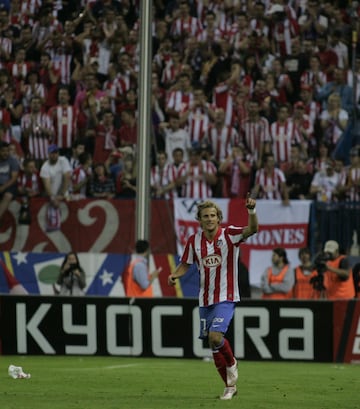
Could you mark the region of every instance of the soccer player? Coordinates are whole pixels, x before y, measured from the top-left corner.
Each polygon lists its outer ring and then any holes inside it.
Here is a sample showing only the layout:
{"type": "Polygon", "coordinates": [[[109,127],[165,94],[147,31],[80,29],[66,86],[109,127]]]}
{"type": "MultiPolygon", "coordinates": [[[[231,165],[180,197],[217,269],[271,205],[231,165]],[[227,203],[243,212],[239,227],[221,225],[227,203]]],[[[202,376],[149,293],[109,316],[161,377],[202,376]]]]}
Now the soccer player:
{"type": "Polygon", "coordinates": [[[238,282],[238,268],[239,244],[258,231],[258,221],[256,213],[256,201],[248,195],[245,204],[248,211],[248,226],[244,227],[231,226],[225,227],[219,227],[223,217],[221,209],[212,201],[205,201],[199,204],[196,217],[200,224],[201,230],[189,237],[180,263],[172,274],[168,278],[169,285],[175,285],[177,279],[184,275],[192,264],[196,262],[200,276],[199,309],[201,326],[199,339],[208,339],[216,367],[225,384],[225,390],[220,399],[229,400],[237,393],[236,384],[238,378],[237,363],[228,340],[224,336],[232,319],[236,304],[240,300],[238,282]]]}

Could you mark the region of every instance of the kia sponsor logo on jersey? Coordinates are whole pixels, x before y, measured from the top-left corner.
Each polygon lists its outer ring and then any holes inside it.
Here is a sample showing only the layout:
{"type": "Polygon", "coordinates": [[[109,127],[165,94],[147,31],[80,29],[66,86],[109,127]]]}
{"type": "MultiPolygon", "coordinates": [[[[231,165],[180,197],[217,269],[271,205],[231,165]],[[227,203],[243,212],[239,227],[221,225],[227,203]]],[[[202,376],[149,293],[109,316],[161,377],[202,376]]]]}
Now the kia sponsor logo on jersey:
{"type": "Polygon", "coordinates": [[[203,266],[209,268],[216,267],[220,265],[222,260],[221,256],[216,254],[212,254],[214,255],[209,255],[203,258],[202,260],[203,266]]]}

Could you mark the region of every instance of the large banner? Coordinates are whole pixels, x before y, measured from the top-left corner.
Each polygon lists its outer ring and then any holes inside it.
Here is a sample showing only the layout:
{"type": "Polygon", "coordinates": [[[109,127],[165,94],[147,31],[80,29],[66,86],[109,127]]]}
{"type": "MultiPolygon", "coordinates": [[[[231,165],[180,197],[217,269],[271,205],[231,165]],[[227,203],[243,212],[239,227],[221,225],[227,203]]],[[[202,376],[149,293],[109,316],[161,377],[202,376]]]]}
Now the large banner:
{"type": "MultiPolygon", "coordinates": [[[[250,284],[257,287],[260,283],[260,278],[265,268],[271,264],[272,249],[276,247],[282,247],[286,249],[289,260],[293,266],[299,264],[298,250],[307,245],[311,201],[291,201],[289,206],[282,205],[281,201],[257,200],[257,213],[259,221],[259,232],[248,239],[246,243],[241,245],[241,256],[244,262],[248,266],[250,274],[250,284]]],[[[175,224],[177,235],[177,251],[180,256],[188,237],[199,229],[199,222],[195,219],[198,200],[179,198],[174,201],[175,224]]],[[[223,211],[223,225],[229,225],[246,226],[248,217],[244,204],[244,200],[236,199],[213,199],[223,211]]]]}
{"type": "MultiPolygon", "coordinates": [[[[2,252],[0,256],[0,294],[26,294],[57,295],[61,287],[56,283],[65,254],[61,253],[37,253],[15,252],[2,252]]],[[[85,295],[124,297],[125,293],[122,281],[122,275],[130,260],[130,254],[84,253],[78,253],[80,263],[86,275],[86,286],[84,290],[85,295]]],[[[175,296],[175,288],[167,285],[167,277],[176,265],[176,256],[168,254],[152,254],[149,258],[150,272],[161,266],[162,270],[160,277],[153,282],[154,297],[175,296]]]]}
{"type": "MultiPolygon", "coordinates": [[[[7,355],[96,355],[195,358],[210,357],[211,352],[206,344],[198,338],[200,326],[197,300],[172,298],[142,299],[99,297],[36,297],[0,296],[0,353],[7,355]]],[[[333,304],[326,301],[322,302],[270,301],[255,300],[241,302],[237,307],[227,337],[233,346],[236,357],[247,360],[279,360],[331,362],[333,358],[332,329],[333,325],[332,310],[333,304]]]]}
{"type": "MultiPolygon", "coordinates": [[[[32,218],[30,225],[22,225],[18,223],[20,204],[16,201],[12,202],[9,209],[1,220],[0,231],[0,247],[2,251],[32,252],[36,253],[45,252],[60,252],[65,253],[70,251],[83,252],[127,254],[133,252],[135,241],[135,200],[86,199],[61,203],[61,228],[56,231],[46,231],[46,217],[48,202],[42,198],[31,199],[30,207],[32,218]]],[[[172,202],[164,200],[152,200],[149,225],[151,249],[153,253],[176,253],[175,243],[176,241],[173,220],[172,202]]]]}

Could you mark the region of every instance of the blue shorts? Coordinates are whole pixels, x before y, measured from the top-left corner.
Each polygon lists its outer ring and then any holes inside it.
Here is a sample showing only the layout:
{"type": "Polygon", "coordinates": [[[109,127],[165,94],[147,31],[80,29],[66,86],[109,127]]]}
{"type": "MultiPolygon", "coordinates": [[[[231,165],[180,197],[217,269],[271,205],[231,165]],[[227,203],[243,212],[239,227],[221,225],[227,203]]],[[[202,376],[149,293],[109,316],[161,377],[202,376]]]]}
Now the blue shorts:
{"type": "Polygon", "coordinates": [[[199,307],[200,323],[200,339],[207,339],[208,335],[210,331],[215,332],[220,332],[225,334],[233,317],[236,304],[237,303],[225,301],[205,307],[199,307]]]}

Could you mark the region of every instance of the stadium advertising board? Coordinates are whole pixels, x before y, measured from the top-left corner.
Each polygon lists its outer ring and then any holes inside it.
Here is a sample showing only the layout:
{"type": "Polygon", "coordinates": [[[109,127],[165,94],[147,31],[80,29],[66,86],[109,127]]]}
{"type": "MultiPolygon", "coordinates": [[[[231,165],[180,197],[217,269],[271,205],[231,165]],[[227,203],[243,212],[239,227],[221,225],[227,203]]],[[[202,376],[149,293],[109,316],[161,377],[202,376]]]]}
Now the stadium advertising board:
{"type": "MultiPolygon", "coordinates": [[[[141,299],[89,297],[0,296],[1,353],[7,355],[19,354],[30,355],[101,355],[124,356],[201,358],[211,356],[210,351],[204,343],[198,339],[199,325],[197,300],[169,298],[153,299],[141,299]]],[[[330,362],[333,358],[332,330],[333,331],[332,302],[279,302],[255,300],[243,302],[237,307],[232,325],[228,333],[228,338],[234,346],[235,355],[240,359],[253,360],[292,360],[330,362]]]]}

